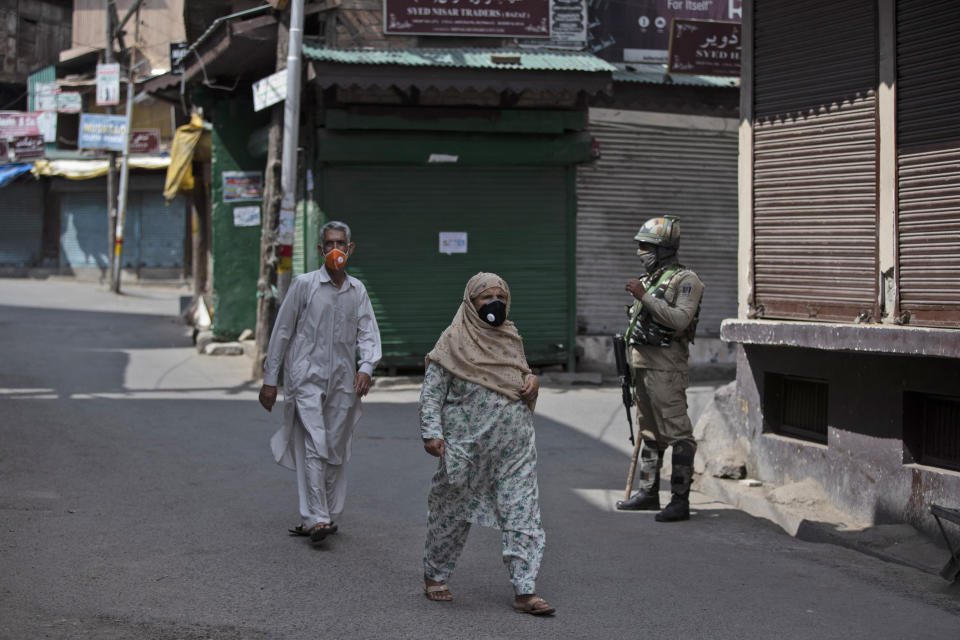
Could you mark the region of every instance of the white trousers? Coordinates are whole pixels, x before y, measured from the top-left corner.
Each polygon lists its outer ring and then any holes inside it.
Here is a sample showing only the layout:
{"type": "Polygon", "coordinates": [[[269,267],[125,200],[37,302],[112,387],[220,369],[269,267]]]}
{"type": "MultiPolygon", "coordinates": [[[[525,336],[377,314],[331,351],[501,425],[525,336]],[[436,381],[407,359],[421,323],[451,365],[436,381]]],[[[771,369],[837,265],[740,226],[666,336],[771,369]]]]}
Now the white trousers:
{"type": "Polygon", "coordinates": [[[298,488],[301,523],[307,529],[320,522],[329,523],[338,519],[343,510],[347,486],[345,464],[337,465],[330,464],[319,456],[313,440],[297,414],[294,426],[294,451],[298,488]]]}

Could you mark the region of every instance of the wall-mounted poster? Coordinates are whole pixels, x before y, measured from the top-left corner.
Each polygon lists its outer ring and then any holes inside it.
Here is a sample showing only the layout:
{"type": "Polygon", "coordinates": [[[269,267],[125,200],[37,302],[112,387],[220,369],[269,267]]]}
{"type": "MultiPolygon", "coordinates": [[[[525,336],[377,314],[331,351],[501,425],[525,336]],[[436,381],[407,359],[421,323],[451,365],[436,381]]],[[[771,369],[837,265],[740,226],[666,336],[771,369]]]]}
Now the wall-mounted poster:
{"type": "Polygon", "coordinates": [[[446,0],[384,0],[383,20],[385,33],[393,35],[416,35],[545,38],[550,37],[550,0],[492,0],[457,2],[446,0]]]}
{"type": "Polygon", "coordinates": [[[222,176],[222,203],[263,200],[263,177],[261,172],[223,171],[222,176]]]}
{"type": "Polygon", "coordinates": [[[447,255],[455,253],[467,253],[467,246],[468,236],[467,232],[439,232],[439,252],[447,255]]]}

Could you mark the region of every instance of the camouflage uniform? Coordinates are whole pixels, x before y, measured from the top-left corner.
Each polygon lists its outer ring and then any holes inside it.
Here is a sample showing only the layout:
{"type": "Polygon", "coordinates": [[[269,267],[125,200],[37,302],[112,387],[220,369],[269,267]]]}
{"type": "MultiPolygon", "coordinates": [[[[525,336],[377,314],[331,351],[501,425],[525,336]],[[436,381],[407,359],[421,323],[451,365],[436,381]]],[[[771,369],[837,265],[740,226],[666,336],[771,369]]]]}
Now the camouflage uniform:
{"type": "MultiPolygon", "coordinates": [[[[693,470],[693,463],[696,447],[691,423],[687,413],[687,401],[689,340],[686,331],[698,312],[704,288],[703,283],[693,271],[681,268],[670,280],[662,299],[656,297],[648,291],[639,302],[647,310],[654,321],[675,331],[675,335],[669,347],[653,345],[634,345],[631,349],[631,364],[635,369],[638,426],[643,442],[638,463],[640,478],[639,491],[659,490],[659,479],[665,448],[673,446],[672,460],[671,493],[688,496],[693,470]]],[[[655,274],[654,283],[660,275],[655,274]]]]}
{"type": "Polygon", "coordinates": [[[695,334],[704,286],[697,274],[679,264],[676,254],[679,243],[679,223],[674,216],[648,219],[635,238],[640,244],[638,255],[648,260],[645,266],[653,271],[645,292],[630,310],[631,322],[627,337],[634,375],[638,425],[642,441],[638,463],[640,482],[636,496],[617,503],[618,510],[659,510],[660,471],[666,447],[672,447],[671,503],[656,518],[662,521],[684,520],[689,517],[689,496],[696,444],[687,410],[688,363],[689,345],[695,334]]]}

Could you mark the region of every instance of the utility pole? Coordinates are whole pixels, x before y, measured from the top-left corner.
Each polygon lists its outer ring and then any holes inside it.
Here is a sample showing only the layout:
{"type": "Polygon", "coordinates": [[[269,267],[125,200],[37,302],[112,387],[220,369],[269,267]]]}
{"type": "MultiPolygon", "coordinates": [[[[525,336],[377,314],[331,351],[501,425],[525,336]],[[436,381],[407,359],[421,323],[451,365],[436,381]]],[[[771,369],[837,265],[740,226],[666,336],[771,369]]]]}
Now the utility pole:
{"type": "MultiPolygon", "coordinates": [[[[115,259],[114,257],[123,247],[116,245],[115,230],[117,215],[117,171],[116,164],[117,152],[108,150],[107,193],[108,227],[108,255],[111,271],[115,259]]],[[[114,21],[115,9],[114,4],[116,0],[105,0],[106,28],[106,41],[104,53],[104,64],[114,63],[113,48],[113,43],[115,32],[114,21]]],[[[105,106],[106,113],[112,115],[114,111],[112,106],[105,106]]],[[[119,254],[115,258],[119,262],[119,254]]]]}
{"type": "Polygon", "coordinates": [[[264,210],[261,237],[260,271],[257,285],[256,354],[254,359],[252,375],[257,379],[262,378],[265,355],[278,303],[278,270],[281,244],[292,245],[297,167],[297,148],[299,133],[299,122],[302,32],[304,8],[303,0],[293,0],[289,12],[289,32],[284,28],[283,20],[278,22],[277,53],[277,71],[287,71],[287,93],[282,112],[279,105],[272,106],[268,145],[268,153],[264,189],[264,210]]]}
{"type": "Polygon", "coordinates": [[[120,176],[120,181],[115,234],[115,249],[113,259],[111,263],[111,288],[114,293],[120,294],[121,269],[123,237],[127,208],[129,184],[129,152],[131,132],[133,101],[135,84],[134,79],[134,67],[130,65],[127,84],[126,105],[126,114],[127,122],[123,145],[120,176]]]}

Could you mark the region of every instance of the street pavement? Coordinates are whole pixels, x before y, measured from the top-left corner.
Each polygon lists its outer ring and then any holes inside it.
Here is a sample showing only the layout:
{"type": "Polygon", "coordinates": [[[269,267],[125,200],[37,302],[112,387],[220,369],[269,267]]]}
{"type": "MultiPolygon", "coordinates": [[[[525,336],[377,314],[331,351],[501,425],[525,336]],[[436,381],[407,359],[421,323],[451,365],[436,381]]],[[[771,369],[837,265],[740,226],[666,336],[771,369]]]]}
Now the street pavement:
{"type": "Polygon", "coordinates": [[[428,486],[435,464],[418,441],[417,387],[380,379],[365,404],[350,463],[348,503],[338,532],[317,549],[285,531],[297,522],[295,476],[274,463],[267,444],[281,417],[258,406],[248,358],[199,356],[178,316],[180,289],[126,285],[120,297],[95,284],[54,279],[0,281],[0,638],[184,639],[335,638],[820,638],[956,638],[960,633],[960,589],[931,574],[834,545],[812,543],[786,535],[780,527],[699,494],[689,523],[656,523],[652,513],[618,513],[611,505],[622,494],[629,458],[625,419],[616,387],[543,387],[536,420],[541,505],[548,544],[537,590],[559,610],[551,619],[514,614],[497,532],[475,527],[451,583],[453,603],[431,603],[423,597],[421,563],[428,486]]]}

